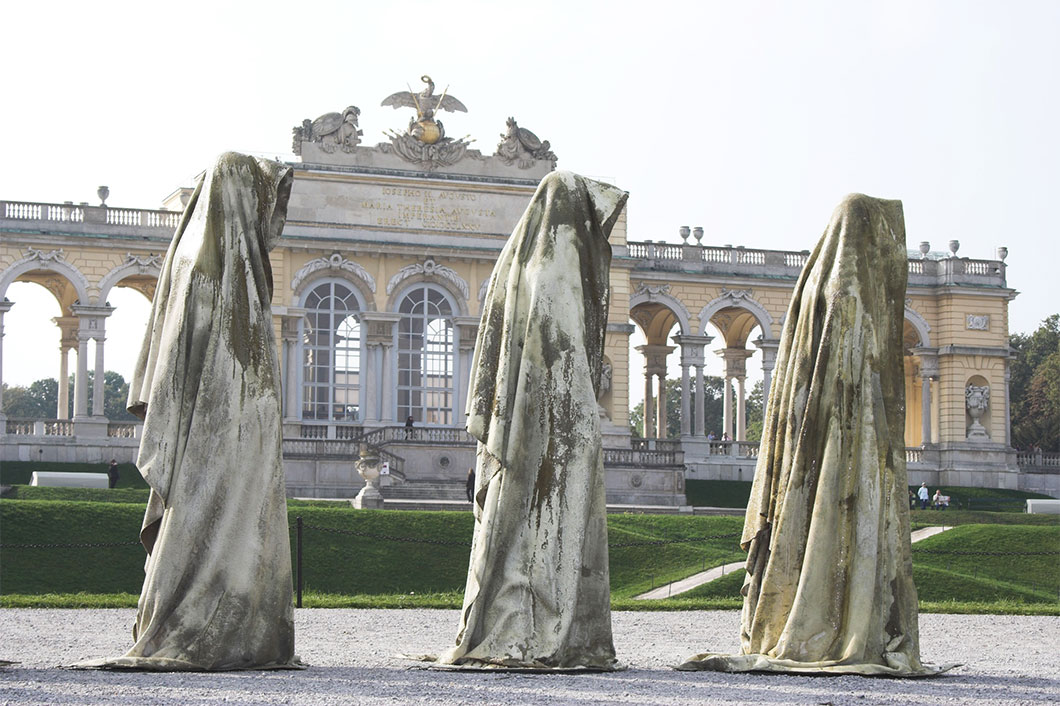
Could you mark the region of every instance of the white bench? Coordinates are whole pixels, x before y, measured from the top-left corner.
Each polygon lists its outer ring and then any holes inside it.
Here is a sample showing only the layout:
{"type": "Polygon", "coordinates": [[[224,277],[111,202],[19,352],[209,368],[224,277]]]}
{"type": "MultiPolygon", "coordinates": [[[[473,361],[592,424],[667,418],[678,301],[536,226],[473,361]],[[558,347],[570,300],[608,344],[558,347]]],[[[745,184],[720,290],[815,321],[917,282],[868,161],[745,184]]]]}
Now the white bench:
{"type": "Polygon", "coordinates": [[[1060,514],[1060,499],[1026,499],[1027,513],[1036,514],[1060,514]]]}
{"type": "Polygon", "coordinates": [[[51,472],[44,471],[36,471],[31,474],[30,486],[70,487],[93,488],[109,488],[108,476],[106,473],[51,472]]]}

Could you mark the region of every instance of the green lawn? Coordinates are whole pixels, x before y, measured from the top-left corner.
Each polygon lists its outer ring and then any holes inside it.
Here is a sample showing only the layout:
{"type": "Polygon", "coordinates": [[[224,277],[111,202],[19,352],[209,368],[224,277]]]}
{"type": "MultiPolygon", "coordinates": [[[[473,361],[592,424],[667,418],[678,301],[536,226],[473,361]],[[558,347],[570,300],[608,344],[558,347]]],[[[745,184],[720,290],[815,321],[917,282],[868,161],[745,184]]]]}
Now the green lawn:
{"type": "MultiPolygon", "coordinates": [[[[458,607],[461,602],[473,525],[471,512],[354,511],[346,502],[290,501],[289,512],[293,552],[295,518],[303,517],[303,570],[306,606],[395,607],[458,607]]],[[[17,499],[0,499],[0,606],[29,605],[51,606],[134,605],[143,577],[144,552],[137,542],[144,504],[124,495],[145,492],[133,489],[94,492],[111,502],[17,499]],[[45,548],[10,545],[115,543],[121,546],[45,548]]],[[[927,511],[912,512],[913,527],[935,524],[958,525],[954,529],[914,545],[914,573],[924,608],[956,612],[1059,612],[1060,562],[1057,557],[969,557],[924,551],[1056,551],[1060,546],[1060,517],[975,511],[927,511]]],[[[742,571],[666,601],[634,601],[632,596],[712,566],[744,559],[737,545],[742,517],[683,516],[628,514],[608,517],[613,605],[616,609],[656,610],[738,608],[742,571]]],[[[43,488],[44,494],[77,489],[43,488]]]]}

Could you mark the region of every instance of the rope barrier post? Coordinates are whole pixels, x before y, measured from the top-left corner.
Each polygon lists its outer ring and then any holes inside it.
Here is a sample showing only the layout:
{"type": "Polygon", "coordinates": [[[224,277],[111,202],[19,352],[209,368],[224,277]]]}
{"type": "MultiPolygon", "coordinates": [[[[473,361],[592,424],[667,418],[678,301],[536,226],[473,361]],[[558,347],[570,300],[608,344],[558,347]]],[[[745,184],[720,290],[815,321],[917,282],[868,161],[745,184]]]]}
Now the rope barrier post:
{"type": "Polygon", "coordinates": [[[297,515],[296,522],[296,576],[297,592],[296,607],[301,608],[303,601],[303,553],[302,549],[303,529],[303,518],[297,515]]]}

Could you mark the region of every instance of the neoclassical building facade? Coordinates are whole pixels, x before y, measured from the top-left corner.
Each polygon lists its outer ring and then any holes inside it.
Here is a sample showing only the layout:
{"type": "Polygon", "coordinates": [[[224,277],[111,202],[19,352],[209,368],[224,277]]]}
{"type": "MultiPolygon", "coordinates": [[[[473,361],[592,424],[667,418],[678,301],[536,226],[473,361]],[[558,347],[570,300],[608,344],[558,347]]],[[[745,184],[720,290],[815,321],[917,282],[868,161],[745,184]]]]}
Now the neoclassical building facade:
{"type": "MultiPolygon", "coordinates": [[[[541,177],[557,165],[549,145],[509,119],[506,134],[492,155],[428,129],[434,121],[419,112],[406,131],[375,147],[360,144],[356,109],[351,107],[296,127],[293,189],[283,238],[271,255],[275,288],[273,311],[283,386],[284,446],[291,494],[349,496],[363,485],[350,462],[366,444],[378,450],[394,469],[394,483],[459,482],[473,460],[472,443],[460,430],[480,312],[493,264],[541,177]],[[404,427],[410,417],[415,431],[411,439],[404,427]]],[[[684,478],[751,478],[757,445],[746,441],[747,360],[758,350],[767,391],[788,301],[808,251],[774,251],[710,244],[702,229],[679,228],[680,244],[630,238],[624,214],[613,233],[612,295],[605,354],[610,374],[600,401],[612,499],[680,504],[684,478]],[[677,360],[682,382],[680,439],[658,439],[667,424],[662,388],[670,362],[677,360]],[[723,376],[727,390],[723,429],[703,428],[703,376],[723,376]],[[631,439],[628,416],[631,385],[644,386],[644,440],[631,439]],[[638,328],[643,332],[645,369],[630,370],[630,335],[638,328]]],[[[61,353],[55,369],[60,381],[74,375],[73,420],[64,419],[69,400],[61,399],[56,419],[41,424],[8,419],[0,443],[2,458],[92,459],[136,451],[135,425],[112,424],[103,415],[102,385],[111,288],[129,286],[149,298],[189,188],[181,188],[158,210],[0,201],[0,318],[19,303],[5,298],[12,282],[34,282],[48,289],[60,304],[61,353]],[[87,370],[95,370],[92,408],[88,407],[87,370]],[[67,370],[68,351],[75,351],[76,366],[67,370]]],[[[911,252],[905,307],[907,443],[912,478],[957,485],[1032,486],[1008,440],[1008,304],[1016,294],[1007,284],[1004,256],[974,260],[959,255],[956,240],[947,253],[932,252],[927,242],[911,252]]],[[[816,241],[813,233],[792,235],[808,249],[816,241]]],[[[0,349],[27,345],[5,336],[0,349]]]]}

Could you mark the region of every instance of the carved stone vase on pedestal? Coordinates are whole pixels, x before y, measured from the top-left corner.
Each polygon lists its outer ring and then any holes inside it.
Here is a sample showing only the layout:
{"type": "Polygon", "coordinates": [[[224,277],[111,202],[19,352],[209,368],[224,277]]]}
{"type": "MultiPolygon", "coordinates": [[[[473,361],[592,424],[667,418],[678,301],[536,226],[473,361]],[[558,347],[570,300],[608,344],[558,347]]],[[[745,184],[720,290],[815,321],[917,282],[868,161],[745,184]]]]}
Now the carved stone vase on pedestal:
{"type": "Polygon", "coordinates": [[[379,490],[380,463],[377,452],[369,447],[362,446],[359,459],[356,463],[357,470],[366,483],[353,501],[353,507],[357,509],[383,509],[384,500],[379,490]]]}
{"type": "Polygon", "coordinates": [[[989,387],[985,386],[967,385],[966,390],[966,406],[968,413],[972,420],[967,433],[967,441],[989,441],[989,436],[985,428],[979,420],[987,410],[989,403],[989,387]]]}

